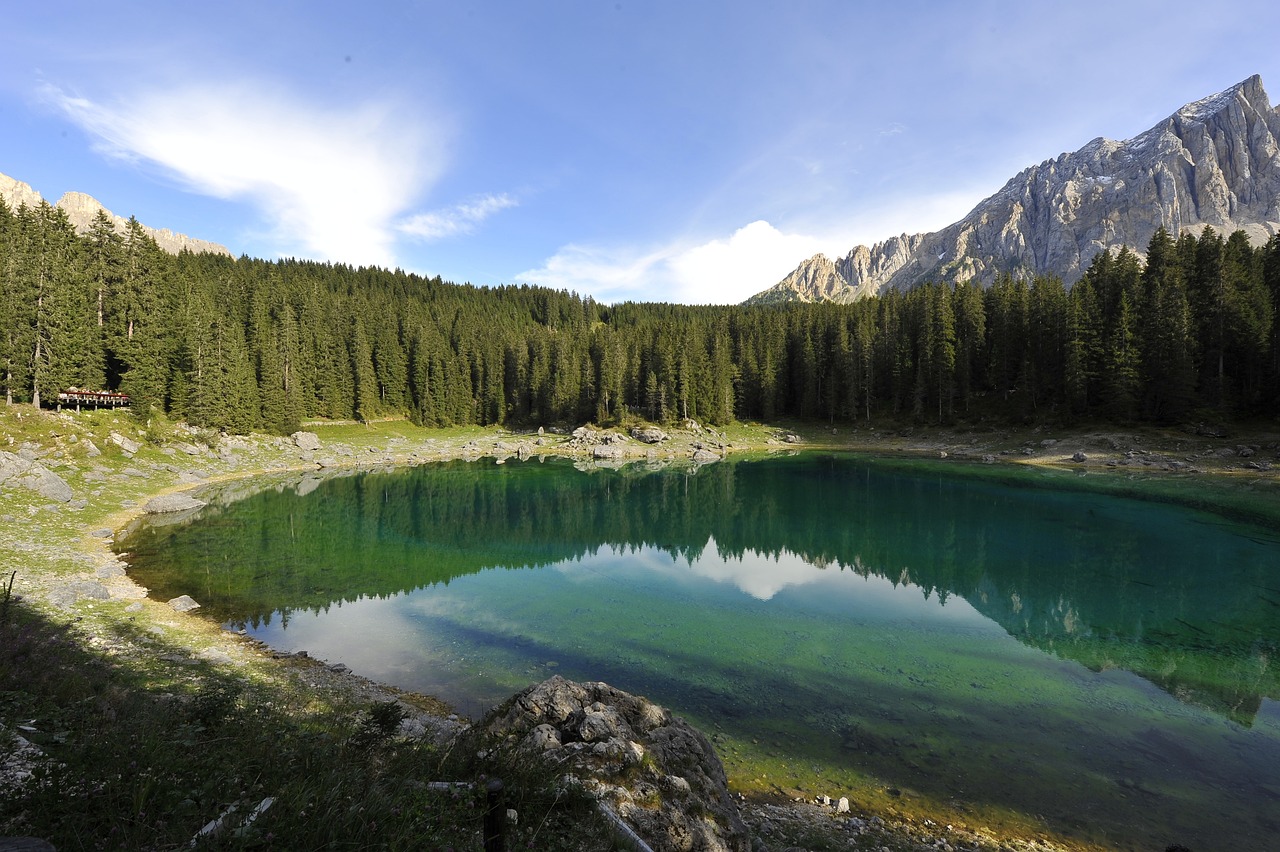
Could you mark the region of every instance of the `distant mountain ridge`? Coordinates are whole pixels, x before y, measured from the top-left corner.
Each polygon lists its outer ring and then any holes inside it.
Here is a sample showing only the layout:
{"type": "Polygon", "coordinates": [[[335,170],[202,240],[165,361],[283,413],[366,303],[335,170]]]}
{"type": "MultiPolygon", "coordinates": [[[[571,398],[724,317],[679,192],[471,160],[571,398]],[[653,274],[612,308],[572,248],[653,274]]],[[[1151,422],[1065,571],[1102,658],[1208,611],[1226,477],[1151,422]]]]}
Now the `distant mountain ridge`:
{"type": "Polygon", "coordinates": [[[1186,105],[1144,133],[1122,142],[1098,137],[1074,153],[1066,153],[1023,170],[959,221],[935,233],[896,236],[869,247],[859,245],[838,261],[816,254],[774,286],[750,298],[747,304],[805,301],[848,302],[892,288],[907,289],[925,281],[975,280],[989,285],[1001,273],[1056,275],[1070,285],[1081,276],[1097,253],[1125,245],[1141,255],[1160,226],[1174,235],[1208,225],[1225,234],[1242,228],[1256,245],[1280,232],[1280,110],[1272,108],[1260,76],[1255,75],[1222,92],[1186,105]]]}
{"type": "MultiPolygon", "coordinates": [[[[127,225],[127,219],[113,213],[91,196],[77,192],[67,192],[53,206],[63,209],[79,234],[87,232],[99,209],[104,210],[114,223],[117,232],[124,235],[127,225]]],[[[154,239],[161,249],[172,254],[177,254],[185,249],[195,253],[212,253],[232,256],[225,246],[174,232],[167,229],[155,229],[144,225],[143,230],[154,239]]],[[[36,207],[43,199],[40,193],[27,184],[0,173],[0,197],[13,209],[23,204],[29,207],[36,207]]]]}

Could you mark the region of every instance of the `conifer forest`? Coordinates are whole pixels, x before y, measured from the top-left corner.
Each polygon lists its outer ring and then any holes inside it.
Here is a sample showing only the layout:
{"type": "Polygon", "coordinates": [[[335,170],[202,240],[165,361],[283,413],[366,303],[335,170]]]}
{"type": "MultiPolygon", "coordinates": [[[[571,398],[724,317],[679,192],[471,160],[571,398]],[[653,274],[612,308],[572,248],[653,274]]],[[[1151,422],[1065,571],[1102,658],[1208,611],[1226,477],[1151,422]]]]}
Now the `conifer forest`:
{"type": "Polygon", "coordinates": [[[1155,234],[1143,259],[1129,249],[1100,253],[1072,287],[1053,277],[999,278],[991,285],[930,283],[845,305],[703,306],[627,303],[607,306],[576,294],[532,286],[477,287],[391,270],[287,259],[275,261],[162,251],[134,219],[121,235],[104,213],[79,235],[62,210],[46,203],[12,209],[0,201],[0,381],[6,401],[51,405],[69,387],[126,392],[139,419],[158,411],[204,428],[289,433],[309,418],[359,419],[404,415],[420,425],[501,424],[516,428],[558,424],[596,423],[799,419],[840,424],[886,417],[934,425],[982,419],[1175,423],[1277,416],[1280,407],[1280,236],[1255,248],[1243,233],[1155,234]]]}

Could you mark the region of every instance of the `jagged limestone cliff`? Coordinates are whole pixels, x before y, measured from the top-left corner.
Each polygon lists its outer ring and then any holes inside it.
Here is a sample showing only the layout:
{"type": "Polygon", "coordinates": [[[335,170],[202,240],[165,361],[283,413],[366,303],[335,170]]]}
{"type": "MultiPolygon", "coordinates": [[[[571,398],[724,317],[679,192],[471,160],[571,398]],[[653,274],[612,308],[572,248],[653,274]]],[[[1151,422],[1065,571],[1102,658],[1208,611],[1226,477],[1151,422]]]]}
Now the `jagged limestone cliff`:
{"type": "Polygon", "coordinates": [[[896,236],[870,247],[858,246],[837,262],[820,255],[805,261],[782,282],[750,299],[749,303],[796,301],[851,301],[892,287],[907,288],[926,280],[949,281],[975,279],[988,284],[1004,271],[1015,275],[1052,274],[1072,284],[1100,251],[1126,245],[1141,254],[1158,228],[1164,227],[1174,234],[1210,225],[1224,234],[1243,228],[1257,244],[1280,232],[1280,111],[1272,108],[1260,77],[1256,75],[1222,92],[1189,104],[1144,133],[1123,142],[1097,138],[1080,149],[1025,169],[961,220],[936,233],[896,236]]]}
{"type": "MultiPolygon", "coordinates": [[[[127,227],[127,219],[113,213],[91,196],[77,192],[66,192],[54,206],[63,209],[78,232],[83,233],[87,232],[99,209],[103,209],[114,223],[117,231],[123,235],[127,227]]],[[[195,253],[207,252],[231,256],[230,252],[225,246],[179,234],[167,229],[156,229],[143,226],[143,230],[154,239],[161,249],[174,255],[185,249],[195,253]]],[[[27,184],[0,173],[0,196],[12,209],[24,204],[33,208],[43,200],[40,194],[27,184]]]]}

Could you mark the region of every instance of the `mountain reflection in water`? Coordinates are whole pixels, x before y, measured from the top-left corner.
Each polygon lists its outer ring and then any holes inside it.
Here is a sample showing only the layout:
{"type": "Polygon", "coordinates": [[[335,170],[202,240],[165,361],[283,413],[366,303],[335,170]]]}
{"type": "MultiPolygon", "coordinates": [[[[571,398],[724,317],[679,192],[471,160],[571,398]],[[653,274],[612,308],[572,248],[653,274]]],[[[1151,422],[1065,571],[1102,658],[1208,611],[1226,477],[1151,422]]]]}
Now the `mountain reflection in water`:
{"type": "Polygon", "coordinates": [[[213,616],[278,645],[345,662],[361,674],[437,695],[474,712],[551,673],[605,681],[664,703],[714,732],[735,783],[774,790],[838,784],[869,801],[890,788],[905,790],[953,813],[1032,814],[1059,832],[1117,848],[1140,848],[1153,837],[1207,849],[1225,841],[1245,849],[1280,830],[1280,682],[1271,661],[1280,647],[1280,543],[1271,532],[1188,509],[1058,486],[1065,481],[981,466],[963,468],[810,455],[723,462],[693,470],[580,470],[561,460],[452,462],[405,470],[237,483],[200,495],[212,502],[192,520],[142,524],[121,540],[136,578],[161,599],[189,593],[213,616]]]}
{"type": "Polygon", "coordinates": [[[784,572],[776,557],[789,553],[816,567],[910,583],[941,600],[959,596],[1023,642],[1097,669],[1120,667],[1140,675],[1174,695],[1247,723],[1264,697],[1277,698],[1277,674],[1267,663],[1280,646],[1280,542],[1203,514],[1093,494],[1027,490],[933,474],[906,476],[843,457],[793,458],[719,464],[696,471],[582,473],[563,463],[505,465],[500,474],[484,463],[455,462],[403,471],[328,478],[304,475],[242,500],[234,489],[201,512],[198,524],[143,525],[122,544],[147,584],[192,593],[219,619],[245,625],[368,596],[386,597],[489,568],[539,567],[571,560],[606,547],[653,548],[692,561],[709,548],[722,557],[703,569],[760,599],[810,579],[807,571],[784,572]],[[161,551],[166,565],[199,564],[199,573],[166,579],[151,573],[161,551]]]}

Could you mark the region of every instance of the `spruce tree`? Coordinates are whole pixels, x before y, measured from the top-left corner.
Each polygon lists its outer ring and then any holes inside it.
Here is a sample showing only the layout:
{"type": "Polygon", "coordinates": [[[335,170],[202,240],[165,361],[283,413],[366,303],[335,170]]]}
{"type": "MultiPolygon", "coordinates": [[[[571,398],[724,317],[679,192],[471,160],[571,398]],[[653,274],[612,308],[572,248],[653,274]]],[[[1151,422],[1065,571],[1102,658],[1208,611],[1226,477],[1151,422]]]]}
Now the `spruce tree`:
{"type": "Polygon", "coordinates": [[[1147,264],[1142,274],[1142,297],[1139,328],[1144,406],[1147,417],[1164,422],[1179,420],[1188,413],[1192,404],[1195,384],[1194,339],[1189,302],[1173,240],[1165,229],[1160,228],[1153,236],[1148,248],[1147,264]]]}

